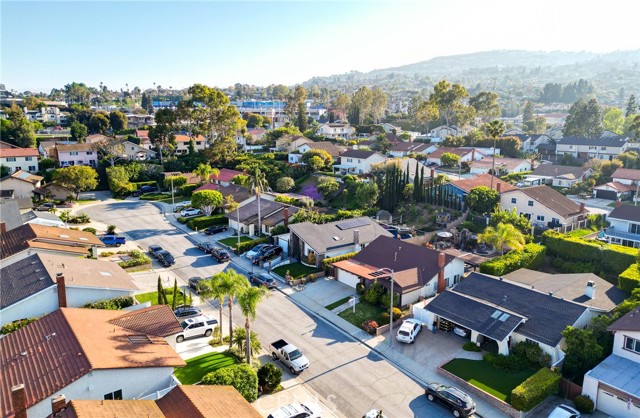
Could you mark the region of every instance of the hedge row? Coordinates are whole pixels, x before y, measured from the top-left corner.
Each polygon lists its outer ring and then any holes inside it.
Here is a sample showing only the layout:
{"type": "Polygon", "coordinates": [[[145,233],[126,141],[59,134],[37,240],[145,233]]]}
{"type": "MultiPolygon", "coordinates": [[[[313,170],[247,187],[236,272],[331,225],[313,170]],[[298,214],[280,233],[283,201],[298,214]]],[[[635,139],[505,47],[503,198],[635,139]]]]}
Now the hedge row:
{"type": "Polygon", "coordinates": [[[256,245],[270,243],[270,237],[265,237],[261,238],[258,238],[251,241],[249,241],[241,242],[239,246],[234,244],[234,248],[237,247],[236,251],[235,249],[236,254],[241,254],[250,250],[256,245]]]}
{"type": "Polygon", "coordinates": [[[501,276],[522,268],[534,270],[539,270],[542,266],[546,252],[546,248],[541,245],[533,243],[525,244],[523,251],[511,251],[503,256],[486,261],[480,264],[480,272],[496,276],[501,276]]]}
{"type": "Polygon", "coordinates": [[[185,197],[190,197],[195,189],[199,187],[199,185],[195,184],[188,184],[181,186],[179,189],[181,195],[185,197]]]}
{"type": "Polygon", "coordinates": [[[511,405],[519,411],[529,411],[549,396],[558,392],[561,375],[546,368],[542,368],[514,389],[511,393],[511,405]]]}
{"type": "Polygon", "coordinates": [[[357,253],[358,252],[353,252],[345,254],[338,256],[323,259],[322,262],[322,267],[326,270],[328,273],[332,263],[333,263],[344,260],[354,257],[357,253]]]}
{"type": "Polygon", "coordinates": [[[118,265],[123,268],[127,268],[151,263],[151,259],[143,253],[137,250],[131,250],[128,255],[132,258],[130,260],[126,261],[119,262],[118,265]]]}
{"type": "Polygon", "coordinates": [[[36,321],[39,318],[27,318],[25,319],[20,319],[4,325],[0,328],[0,334],[5,335],[17,330],[27,325],[32,322],[36,321]]]}
{"type": "Polygon", "coordinates": [[[603,270],[611,272],[615,274],[620,274],[630,266],[636,262],[636,257],[638,254],[638,249],[612,244],[604,244],[594,241],[585,240],[580,238],[570,237],[551,230],[543,232],[543,242],[551,255],[555,255],[570,260],[589,262],[599,265],[603,270]]]}
{"type": "Polygon", "coordinates": [[[145,181],[143,182],[131,182],[131,184],[135,186],[135,190],[137,190],[141,188],[143,186],[147,186],[145,185],[157,187],[157,182],[155,181],[145,181]]]}
{"type": "Polygon", "coordinates": [[[630,266],[625,270],[618,276],[618,287],[623,290],[630,293],[636,288],[640,288],[640,265],[636,263],[630,266]]]}
{"type": "Polygon", "coordinates": [[[228,220],[223,214],[217,214],[219,215],[206,216],[202,216],[190,219],[186,223],[187,227],[191,229],[200,231],[210,226],[227,224],[228,220]]]}
{"type": "Polygon", "coordinates": [[[134,298],[130,296],[124,296],[105,300],[99,301],[83,305],[82,308],[95,309],[118,310],[134,305],[134,298]]]}

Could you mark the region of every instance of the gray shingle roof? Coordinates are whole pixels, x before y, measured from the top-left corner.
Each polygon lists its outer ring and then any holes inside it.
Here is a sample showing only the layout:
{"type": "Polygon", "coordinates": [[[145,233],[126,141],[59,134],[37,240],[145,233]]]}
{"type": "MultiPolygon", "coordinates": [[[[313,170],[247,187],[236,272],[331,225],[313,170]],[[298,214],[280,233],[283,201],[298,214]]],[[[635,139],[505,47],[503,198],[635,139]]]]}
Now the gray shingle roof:
{"type": "Polygon", "coordinates": [[[599,381],[623,391],[636,396],[640,396],[640,364],[625,358],[615,355],[610,355],[598,365],[588,373],[589,376],[599,381]]]}
{"type": "Polygon", "coordinates": [[[552,188],[545,185],[536,186],[517,189],[508,191],[507,193],[521,192],[537,202],[547,207],[562,217],[569,217],[579,215],[581,212],[581,206],[552,188]]]}
{"type": "MultiPolygon", "coordinates": [[[[281,203],[260,198],[260,214],[262,218],[262,223],[269,226],[276,225],[284,220],[284,208],[288,208],[290,217],[299,210],[298,208],[281,203]]],[[[240,222],[244,224],[257,224],[258,220],[258,202],[257,199],[239,208],[240,222]]],[[[237,211],[225,213],[225,217],[234,221],[237,221],[237,211]]]]}
{"type": "Polygon", "coordinates": [[[608,330],[613,330],[636,331],[640,331],[640,307],[638,307],[633,310],[629,312],[608,327],[608,330]]]}
{"type": "Polygon", "coordinates": [[[613,137],[608,137],[593,139],[595,138],[573,137],[564,137],[560,140],[558,140],[558,145],[582,145],[603,146],[618,147],[622,147],[627,141],[624,137],[620,136],[613,137]]]}
{"type": "Polygon", "coordinates": [[[540,176],[556,177],[565,175],[570,174],[574,176],[574,178],[580,178],[585,171],[581,167],[567,166],[551,164],[542,164],[536,167],[531,175],[540,176]]]}
{"type": "Polygon", "coordinates": [[[377,153],[375,151],[365,150],[353,150],[353,149],[347,151],[341,155],[341,157],[354,158],[366,159],[377,153]]]}
{"type": "Polygon", "coordinates": [[[0,271],[1,292],[0,293],[0,309],[3,309],[39,292],[55,285],[37,254],[28,257],[4,267],[0,271]]]}

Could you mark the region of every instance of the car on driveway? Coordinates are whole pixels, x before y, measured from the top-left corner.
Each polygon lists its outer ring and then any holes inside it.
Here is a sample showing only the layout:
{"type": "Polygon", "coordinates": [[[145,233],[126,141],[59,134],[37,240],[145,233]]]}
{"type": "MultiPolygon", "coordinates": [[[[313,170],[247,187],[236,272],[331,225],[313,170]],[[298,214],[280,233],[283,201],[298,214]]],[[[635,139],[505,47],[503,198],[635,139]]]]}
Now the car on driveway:
{"type": "Polygon", "coordinates": [[[276,289],[276,280],[272,277],[266,273],[260,273],[258,274],[254,273],[249,274],[249,279],[250,283],[259,285],[267,287],[269,289],[276,289]]]}
{"type": "Polygon", "coordinates": [[[581,414],[575,409],[569,406],[563,404],[557,406],[551,413],[547,418],[580,418],[581,414]]]}
{"type": "Polygon", "coordinates": [[[211,251],[211,256],[217,260],[219,262],[229,261],[230,259],[229,253],[225,250],[218,248],[216,248],[211,251]]]}
{"type": "Polygon", "coordinates": [[[192,306],[181,306],[174,309],[174,314],[179,321],[200,316],[202,314],[199,308],[192,306]]]}
{"type": "Polygon", "coordinates": [[[229,227],[226,225],[215,225],[210,227],[209,227],[204,230],[204,234],[211,235],[226,231],[229,227]]]}
{"type": "Polygon", "coordinates": [[[404,320],[397,333],[396,337],[398,341],[406,343],[414,343],[416,338],[422,327],[421,321],[411,318],[404,320]]]}
{"type": "Polygon", "coordinates": [[[48,202],[40,205],[35,208],[36,211],[50,211],[55,208],[55,204],[50,202],[48,202]]]}
{"type": "Polygon", "coordinates": [[[157,258],[157,253],[161,251],[163,251],[162,247],[158,245],[152,245],[148,247],[148,251],[150,255],[154,258],[157,258]]]}
{"type": "Polygon", "coordinates": [[[179,212],[188,208],[191,206],[191,202],[189,201],[183,201],[185,202],[180,202],[176,204],[174,208],[174,212],[179,212]]]}
{"type": "Polygon", "coordinates": [[[205,252],[206,253],[210,253],[216,248],[215,244],[214,244],[210,242],[200,242],[197,244],[197,248],[205,252]]]}
{"type": "Polygon", "coordinates": [[[202,213],[203,212],[199,209],[195,208],[188,208],[190,209],[185,209],[180,212],[180,215],[183,217],[188,217],[192,216],[201,215],[202,213]]]}
{"type": "Polygon", "coordinates": [[[322,418],[322,410],[320,406],[314,403],[308,402],[303,403],[294,403],[284,406],[277,410],[271,412],[268,416],[268,418],[322,418]]]}
{"type": "Polygon", "coordinates": [[[157,253],[156,254],[156,259],[165,267],[169,267],[174,264],[175,264],[175,260],[172,254],[165,250],[162,250],[157,253]]]}
{"type": "Polygon", "coordinates": [[[245,253],[245,257],[251,260],[264,248],[272,245],[268,244],[257,244],[259,245],[254,246],[251,250],[245,253]]]}
{"type": "Polygon", "coordinates": [[[283,249],[278,246],[270,246],[265,249],[261,250],[259,254],[255,257],[252,260],[254,264],[258,264],[263,261],[268,261],[273,259],[279,256],[283,253],[283,249]]]}
{"type": "Polygon", "coordinates": [[[469,395],[457,388],[443,385],[436,383],[432,383],[425,388],[425,395],[430,402],[437,402],[445,406],[450,409],[456,418],[465,417],[469,417],[475,413],[476,409],[476,404],[469,395]]]}
{"type": "Polygon", "coordinates": [[[455,334],[461,337],[465,338],[469,336],[469,330],[466,330],[468,329],[462,327],[456,326],[453,331],[454,331],[455,334]]]}
{"type": "Polygon", "coordinates": [[[204,280],[206,280],[204,278],[197,276],[195,276],[188,279],[188,284],[190,289],[194,290],[197,293],[195,294],[199,293],[199,283],[204,280]]]}

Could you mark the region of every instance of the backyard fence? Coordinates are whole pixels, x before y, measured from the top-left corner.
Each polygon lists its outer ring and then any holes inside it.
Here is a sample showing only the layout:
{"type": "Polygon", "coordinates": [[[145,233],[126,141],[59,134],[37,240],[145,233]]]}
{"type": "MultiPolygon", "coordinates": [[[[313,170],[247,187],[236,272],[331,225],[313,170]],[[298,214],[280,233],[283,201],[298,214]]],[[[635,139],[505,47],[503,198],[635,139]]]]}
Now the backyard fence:
{"type": "Polygon", "coordinates": [[[573,382],[569,381],[568,379],[562,378],[560,381],[560,393],[564,398],[572,400],[576,397],[582,393],[582,387],[573,382]]]}

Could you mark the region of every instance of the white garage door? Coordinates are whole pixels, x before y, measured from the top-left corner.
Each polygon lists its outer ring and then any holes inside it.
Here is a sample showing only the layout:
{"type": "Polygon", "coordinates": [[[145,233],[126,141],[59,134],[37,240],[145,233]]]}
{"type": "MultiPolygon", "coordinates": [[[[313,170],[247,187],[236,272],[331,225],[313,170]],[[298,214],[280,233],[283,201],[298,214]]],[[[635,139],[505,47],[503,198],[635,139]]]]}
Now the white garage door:
{"type": "Polygon", "coordinates": [[[351,287],[356,288],[356,285],[360,282],[357,276],[351,273],[341,269],[336,269],[337,277],[338,281],[342,282],[346,284],[351,287]]]}
{"type": "Polygon", "coordinates": [[[617,418],[637,418],[640,414],[640,407],[630,403],[626,400],[619,397],[603,389],[598,389],[597,409],[610,415],[617,418]]]}

